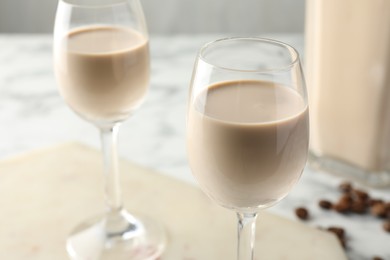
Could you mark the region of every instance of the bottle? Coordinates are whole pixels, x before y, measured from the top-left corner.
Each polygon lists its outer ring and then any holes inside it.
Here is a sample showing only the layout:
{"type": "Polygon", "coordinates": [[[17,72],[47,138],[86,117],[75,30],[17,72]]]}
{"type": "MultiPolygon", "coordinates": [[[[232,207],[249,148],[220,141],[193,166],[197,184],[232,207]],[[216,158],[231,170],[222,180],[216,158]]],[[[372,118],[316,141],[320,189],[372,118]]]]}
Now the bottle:
{"type": "Polygon", "coordinates": [[[311,133],[309,162],[312,167],[341,175],[352,180],[356,180],[369,186],[382,187],[390,187],[390,0],[306,0],[306,26],[305,43],[306,55],[305,64],[309,96],[311,119],[311,133]]]}

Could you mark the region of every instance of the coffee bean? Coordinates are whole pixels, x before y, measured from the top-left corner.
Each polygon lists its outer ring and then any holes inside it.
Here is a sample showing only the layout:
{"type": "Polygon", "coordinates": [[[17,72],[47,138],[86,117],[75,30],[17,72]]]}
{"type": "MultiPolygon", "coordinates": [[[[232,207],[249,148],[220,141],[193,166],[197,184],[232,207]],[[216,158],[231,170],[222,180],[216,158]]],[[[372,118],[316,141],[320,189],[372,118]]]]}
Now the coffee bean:
{"type": "Polygon", "coordinates": [[[385,231],[390,233],[390,220],[388,220],[383,223],[383,228],[385,231]]]}
{"type": "Polygon", "coordinates": [[[385,218],[387,214],[386,208],[384,203],[377,203],[372,206],[370,211],[372,215],[381,218],[385,218]]]}
{"type": "Polygon", "coordinates": [[[360,200],[365,201],[369,199],[369,197],[368,193],[362,190],[357,189],[353,189],[352,193],[353,195],[356,199],[356,200],[360,200]]]}
{"type": "Polygon", "coordinates": [[[384,203],[384,204],[386,211],[386,216],[385,216],[389,221],[390,219],[390,202],[388,202],[384,203]]]}
{"type": "Polygon", "coordinates": [[[385,203],[384,204],[387,211],[390,211],[390,202],[387,202],[385,203]]]}
{"type": "Polygon", "coordinates": [[[352,189],[353,188],[351,183],[349,182],[344,182],[340,184],[339,187],[340,190],[345,193],[349,193],[352,189]]]}
{"type": "Polygon", "coordinates": [[[345,230],[343,228],[334,226],[328,227],[328,231],[333,233],[336,234],[339,239],[344,239],[345,237],[345,230]]]}
{"type": "Polygon", "coordinates": [[[333,209],[339,213],[344,214],[348,213],[349,211],[350,213],[351,204],[347,202],[339,201],[339,202],[333,205],[333,209]]]}
{"type": "Polygon", "coordinates": [[[320,200],[319,202],[319,206],[323,209],[324,209],[328,210],[332,208],[333,205],[330,201],[326,200],[320,200]]]}
{"type": "Polygon", "coordinates": [[[361,201],[355,201],[357,202],[353,202],[351,206],[351,211],[358,214],[362,214],[366,213],[367,209],[367,207],[365,203],[361,201]]]}
{"type": "Polygon", "coordinates": [[[295,212],[296,216],[300,219],[303,220],[307,220],[309,217],[309,213],[307,209],[303,207],[300,207],[296,209],[295,212]]]}
{"type": "Polygon", "coordinates": [[[371,206],[372,206],[378,203],[383,203],[383,200],[379,199],[371,199],[368,201],[368,205],[371,206]]]}
{"type": "Polygon", "coordinates": [[[339,202],[344,203],[350,204],[354,201],[352,196],[349,194],[345,194],[341,196],[339,200],[339,202]]]}

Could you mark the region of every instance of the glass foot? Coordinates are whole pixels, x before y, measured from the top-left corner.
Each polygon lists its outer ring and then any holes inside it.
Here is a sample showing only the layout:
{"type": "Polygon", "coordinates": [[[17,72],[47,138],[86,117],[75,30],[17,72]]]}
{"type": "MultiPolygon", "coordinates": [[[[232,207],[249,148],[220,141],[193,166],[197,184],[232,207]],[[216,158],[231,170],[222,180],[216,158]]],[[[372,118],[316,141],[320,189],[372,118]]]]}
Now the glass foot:
{"type": "Polygon", "coordinates": [[[163,226],[154,220],[140,216],[135,217],[124,210],[118,212],[114,212],[98,217],[89,220],[76,227],[76,228],[69,236],[67,242],[67,252],[71,259],[76,260],[96,260],[111,259],[120,260],[124,259],[129,260],[154,260],[160,256],[164,250],[166,242],[166,235],[163,226]]]}

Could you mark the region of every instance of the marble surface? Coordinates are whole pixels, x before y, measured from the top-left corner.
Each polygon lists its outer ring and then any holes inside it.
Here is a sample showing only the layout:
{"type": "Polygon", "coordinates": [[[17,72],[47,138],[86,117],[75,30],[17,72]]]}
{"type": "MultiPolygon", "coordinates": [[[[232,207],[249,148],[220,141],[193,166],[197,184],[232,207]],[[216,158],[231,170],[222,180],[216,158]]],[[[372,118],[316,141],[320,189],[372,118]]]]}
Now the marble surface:
{"type": "MultiPolygon", "coordinates": [[[[52,68],[51,35],[0,35],[0,120],[3,124],[0,128],[0,158],[5,158],[37,148],[71,140],[75,140],[99,148],[99,135],[94,127],[78,118],[64,103],[58,93],[52,68]]],[[[169,37],[154,35],[151,39],[152,67],[151,85],[148,97],[144,104],[136,114],[122,125],[119,137],[119,153],[121,157],[146,166],[173,177],[196,185],[187,163],[185,147],[185,116],[188,87],[196,54],[200,46],[209,41],[221,37],[221,35],[202,35],[194,36],[182,35],[169,37]]],[[[296,207],[304,205],[310,210],[312,217],[306,224],[313,227],[335,225],[345,227],[348,235],[348,247],[347,254],[351,260],[360,260],[371,259],[375,254],[385,259],[390,259],[390,235],[382,230],[382,222],[369,216],[345,216],[330,212],[325,212],[318,208],[317,203],[320,198],[335,200],[340,195],[335,186],[342,180],[336,177],[307,168],[299,183],[281,203],[268,210],[291,219],[296,219],[293,212],[296,207]]],[[[303,53],[303,35],[262,35],[290,43],[303,53]]],[[[372,195],[390,200],[390,190],[374,190],[366,188],[372,195]]]]}

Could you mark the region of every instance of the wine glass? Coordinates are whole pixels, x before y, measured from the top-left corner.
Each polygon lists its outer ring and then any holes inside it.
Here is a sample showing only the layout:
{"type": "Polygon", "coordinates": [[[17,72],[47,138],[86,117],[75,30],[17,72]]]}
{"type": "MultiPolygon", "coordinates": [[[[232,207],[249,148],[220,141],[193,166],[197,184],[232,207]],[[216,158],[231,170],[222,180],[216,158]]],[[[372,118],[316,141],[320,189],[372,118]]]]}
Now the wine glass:
{"type": "Polygon", "coordinates": [[[164,249],[165,235],[162,226],[156,221],[131,215],[123,207],[121,195],[117,153],[117,136],[120,123],[126,119],[141,105],[148,90],[149,78],[149,59],[148,34],[141,6],[138,0],[60,0],[57,9],[54,32],[54,63],[55,73],[60,92],[66,102],[80,117],[93,124],[100,130],[104,162],[105,196],[107,212],[95,218],[88,220],[76,227],[67,240],[67,249],[69,256],[75,259],[156,259],[164,249]]]}
{"type": "Polygon", "coordinates": [[[192,172],[204,192],[219,205],[235,211],[238,217],[238,241],[237,260],[253,259],[254,252],[255,224],[258,212],[263,209],[272,206],[285,197],[301,176],[307,159],[309,136],[308,102],[304,80],[298,53],[293,47],[278,41],[260,38],[226,38],[209,43],[201,48],[194,66],[187,111],[187,145],[189,162],[192,172]]]}

